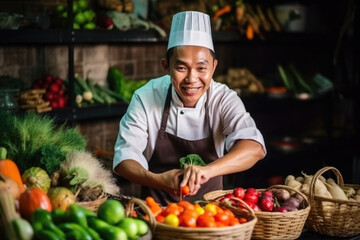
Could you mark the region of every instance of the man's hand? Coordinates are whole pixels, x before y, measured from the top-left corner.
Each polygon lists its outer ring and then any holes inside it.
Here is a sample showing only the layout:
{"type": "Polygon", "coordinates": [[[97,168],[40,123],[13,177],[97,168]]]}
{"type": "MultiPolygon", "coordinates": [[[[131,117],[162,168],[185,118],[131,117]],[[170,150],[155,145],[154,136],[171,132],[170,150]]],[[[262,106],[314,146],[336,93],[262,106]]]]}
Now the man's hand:
{"type": "Polygon", "coordinates": [[[184,169],[184,173],[182,183],[181,181],[180,187],[182,187],[186,185],[188,185],[190,190],[190,195],[195,195],[198,191],[200,189],[201,185],[205,183],[210,179],[207,174],[206,170],[207,168],[206,166],[190,165],[186,165],[184,169]]]}

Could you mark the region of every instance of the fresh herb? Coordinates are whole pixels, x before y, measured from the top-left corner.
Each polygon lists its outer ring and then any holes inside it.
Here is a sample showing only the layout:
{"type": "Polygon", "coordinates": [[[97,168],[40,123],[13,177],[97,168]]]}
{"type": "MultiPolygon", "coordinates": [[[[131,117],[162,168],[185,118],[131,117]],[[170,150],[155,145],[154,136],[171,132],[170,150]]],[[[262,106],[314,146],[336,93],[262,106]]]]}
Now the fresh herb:
{"type": "Polygon", "coordinates": [[[71,152],[79,150],[85,150],[86,144],[87,144],[85,138],[74,128],[69,128],[64,124],[60,124],[54,121],[56,120],[47,115],[41,115],[33,113],[26,113],[17,115],[0,110],[0,117],[1,121],[0,128],[0,146],[5,147],[8,151],[8,157],[14,160],[17,164],[21,172],[34,165],[33,162],[39,162],[35,155],[36,155],[41,147],[48,145],[56,146],[62,153],[66,155],[71,152]]]}
{"type": "Polygon", "coordinates": [[[61,162],[65,161],[66,156],[65,156],[64,152],[61,151],[59,147],[52,145],[48,145],[48,144],[41,147],[40,147],[31,160],[31,165],[43,168],[49,175],[51,175],[56,171],[60,169],[61,162]]]}
{"type": "Polygon", "coordinates": [[[195,165],[204,166],[206,165],[204,161],[202,159],[198,154],[190,154],[186,156],[179,159],[180,164],[180,168],[183,169],[185,168],[185,165],[195,165]]]}

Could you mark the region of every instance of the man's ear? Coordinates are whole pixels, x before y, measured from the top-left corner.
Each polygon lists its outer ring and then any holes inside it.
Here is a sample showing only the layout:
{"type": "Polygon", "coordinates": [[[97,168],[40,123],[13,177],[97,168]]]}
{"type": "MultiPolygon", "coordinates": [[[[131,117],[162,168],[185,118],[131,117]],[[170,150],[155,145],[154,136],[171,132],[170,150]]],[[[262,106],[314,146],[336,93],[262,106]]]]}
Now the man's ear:
{"type": "Polygon", "coordinates": [[[162,58],[161,60],[161,64],[164,70],[168,70],[169,65],[167,60],[165,59],[167,58],[162,58]]]}

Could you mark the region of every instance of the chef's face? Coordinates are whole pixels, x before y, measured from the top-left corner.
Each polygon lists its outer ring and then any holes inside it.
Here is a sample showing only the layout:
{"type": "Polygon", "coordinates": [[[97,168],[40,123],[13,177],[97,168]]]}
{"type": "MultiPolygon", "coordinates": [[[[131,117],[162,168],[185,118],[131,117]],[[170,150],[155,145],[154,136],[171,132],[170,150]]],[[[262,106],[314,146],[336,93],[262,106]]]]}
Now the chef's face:
{"type": "Polygon", "coordinates": [[[166,59],[162,59],[162,64],[164,68],[168,70],[173,86],[183,103],[185,107],[195,107],[196,103],[207,90],[208,89],[215,70],[217,65],[217,61],[211,53],[211,52],[208,48],[196,46],[182,46],[180,47],[174,47],[173,53],[168,62],[166,59]]]}

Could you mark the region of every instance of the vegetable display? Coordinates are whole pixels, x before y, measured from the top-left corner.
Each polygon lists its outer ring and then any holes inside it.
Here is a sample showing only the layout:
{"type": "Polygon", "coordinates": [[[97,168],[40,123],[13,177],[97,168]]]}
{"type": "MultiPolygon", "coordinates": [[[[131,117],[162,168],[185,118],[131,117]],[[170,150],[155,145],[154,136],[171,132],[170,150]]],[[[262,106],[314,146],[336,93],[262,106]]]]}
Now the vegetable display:
{"type": "Polygon", "coordinates": [[[234,207],[241,208],[242,205],[232,199],[237,198],[241,199],[256,212],[284,212],[297,211],[304,208],[305,206],[304,198],[298,193],[291,194],[287,189],[279,188],[270,189],[270,190],[261,191],[254,188],[249,188],[245,189],[241,187],[237,187],[230,193],[224,195],[217,198],[218,201],[229,205],[234,207]]]}
{"type": "Polygon", "coordinates": [[[19,210],[22,217],[28,220],[29,220],[32,214],[36,209],[41,208],[46,210],[50,212],[52,210],[52,206],[49,198],[45,192],[39,188],[30,188],[32,189],[27,189],[20,195],[19,202],[19,210]]]}
{"type": "Polygon", "coordinates": [[[1,118],[0,130],[1,134],[0,139],[0,146],[1,146],[7,149],[7,157],[13,160],[18,166],[20,173],[31,167],[40,167],[45,169],[50,176],[55,169],[59,169],[63,156],[62,154],[58,154],[58,151],[53,148],[47,148],[47,150],[41,153],[43,160],[39,162],[38,155],[38,150],[46,145],[50,145],[55,147],[65,155],[71,152],[81,150],[85,150],[86,144],[86,140],[85,139],[76,128],[70,128],[63,124],[56,123],[55,119],[45,115],[40,115],[33,113],[26,113],[19,115],[8,113],[0,110],[0,120],[1,118]],[[55,155],[59,157],[59,159],[55,159],[55,155]]]}
{"type": "MultiPolygon", "coordinates": [[[[350,186],[345,186],[342,188],[336,183],[334,179],[330,178],[326,178],[322,176],[319,176],[315,183],[315,196],[332,199],[339,200],[352,201],[356,201],[360,202],[360,190],[356,190],[350,186]]],[[[303,171],[301,176],[296,177],[292,175],[288,175],[285,179],[285,185],[289,186],[304,193],[304,194],[309,195],[311,180],[312,182],[313,175],[308,175],[305,173],[303,171]]]]}
{"type": "Polygon", "coordinates": [[[145,80],[132,80],[126,79],[120,70],[115,67],[110,67],[108,70],[107,78],[107,82],[110,89],[115,92],[118,93],[125,102],[130,102],[131,99],[134,92],[139,88],[147,83],[147,81],[145,80]]]}
{"type": "Polygon", "coordinates": [[[145,200],[148,207],[149,207],[157,222],[166,224],[175,227],[198,228],[208,228],[221,227],[232,226],[248,222],[248,219],[241,217],[236,217],[232,211],[215,203],[209,202],[197,203],[193,203],[186,201],[180,201],[176,203],[168,203],[166,207],[161,208],[160,206],[152,197],[148,196],[145,200]]]}

